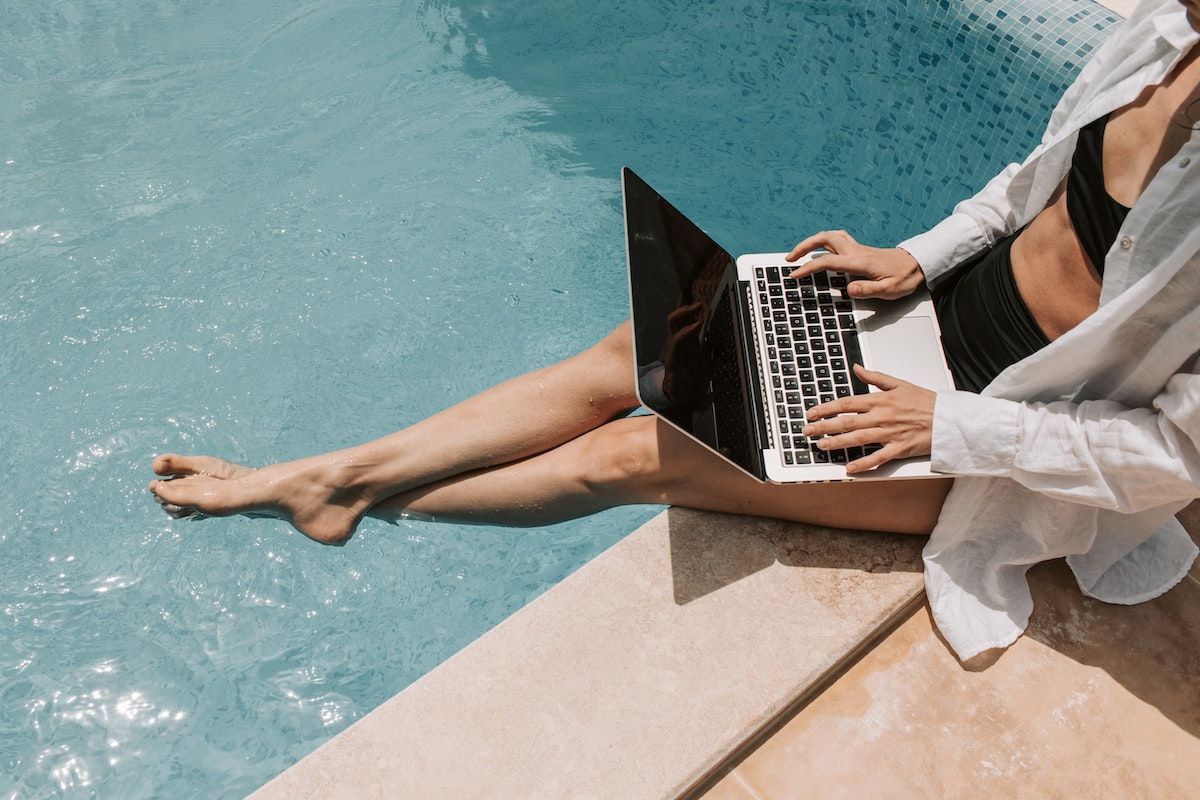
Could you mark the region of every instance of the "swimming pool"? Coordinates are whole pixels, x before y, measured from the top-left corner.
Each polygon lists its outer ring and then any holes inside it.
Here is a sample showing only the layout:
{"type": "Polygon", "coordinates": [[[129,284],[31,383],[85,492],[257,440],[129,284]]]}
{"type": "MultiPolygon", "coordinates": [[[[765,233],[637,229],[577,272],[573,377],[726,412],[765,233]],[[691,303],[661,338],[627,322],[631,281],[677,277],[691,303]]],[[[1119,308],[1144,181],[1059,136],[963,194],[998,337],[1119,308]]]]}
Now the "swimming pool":
{"type": "Polygon", "coordinates": [[[887,244],[937,220],[952,203],[1035,142],[1053,101],[1113,17],[1083,0],[1035,13],[1033,3],[758,3],[738,8],[699,2],[525,3],[169,2],[112,1],[53,5],[0,2],[0,101],[10,114],[0,139],[0,366],[5,376],[0,423],[0,796],[242,796],[425,672],[650,516],[655,508],[622,509],[574,523],[532,530],[368,521],[345,549],[322,548],[279,523],[233,519],[191,523],[166,520],[145,490],[151,455],[168,450],[210,452],[255,464],[298,456],[386,433],[499,380],[579,350],[622,320],[627,310],[616,168],[630,163],[734,252],[786,246],[818,227],[845,227],[865,242],[887,244]]]}

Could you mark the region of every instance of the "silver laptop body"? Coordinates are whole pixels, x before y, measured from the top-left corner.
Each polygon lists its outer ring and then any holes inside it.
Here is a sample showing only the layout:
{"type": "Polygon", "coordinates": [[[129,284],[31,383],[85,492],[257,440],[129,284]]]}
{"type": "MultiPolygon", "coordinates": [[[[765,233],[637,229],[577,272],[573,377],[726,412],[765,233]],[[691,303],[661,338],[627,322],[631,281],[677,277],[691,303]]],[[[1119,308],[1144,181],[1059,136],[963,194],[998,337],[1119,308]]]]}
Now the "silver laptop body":
{"type": "Polygon", "coordinates": [[[923,289],[899,301],[851,300],[845,293],[847,275],[826,271],[799,282],[785,277],[819,252],[788,264],[783,253],[746,254],[735,259],[627,167],[622,178],[638,399],[653,413],[759,480],[782,483],[934,477],[927,457],[892,461],[869,473],[848,478],[844,465],[870,450],[823,451],[800,432],[808,408],[840,396],[878,390],[862,384],[850,370],[853,362],[935,391],[955,387],[940,342],[940,329],[929,293],[923,289]]]}

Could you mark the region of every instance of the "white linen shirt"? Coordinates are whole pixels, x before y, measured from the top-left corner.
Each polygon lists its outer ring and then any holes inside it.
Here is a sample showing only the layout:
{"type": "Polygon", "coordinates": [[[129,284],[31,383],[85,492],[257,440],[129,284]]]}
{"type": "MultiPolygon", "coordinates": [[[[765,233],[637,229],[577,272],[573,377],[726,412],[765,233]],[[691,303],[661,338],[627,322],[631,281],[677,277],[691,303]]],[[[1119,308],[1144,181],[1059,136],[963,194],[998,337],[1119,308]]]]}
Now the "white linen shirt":
{"type": "MultiPolygon", "coordinates": [[[[932,468],[957,477],[924,553],[926,587],[932,612],[943,635],[962,659],[1012,643],[1026,627],[1033,605],[1025,573],[1036,562],[1065,556],[1084,594],[1109,602],[1130,604],[1156,597],[1184,578],[1198,550],[1173,515],[1200,494],[1200,136],[1195,132],[1179,153],[1162,166],[1130,211],[1106,257],[1099,309],[1056,341],[1003,371],[979,394],[951,390],[937,394],[932,433],[932,468]]],[[[1142,0],[1127,20],[1094,53],[1054,110],[1042,141],[1021,164],[1011,164],[934,228],[898,244],[917,259],[931,285],[968,257],[1035,218],[1068,172],[1080,127],[1134,100],[1146,86],[1159,83],[1198,39],[1179,0],[1142,0]]]]}

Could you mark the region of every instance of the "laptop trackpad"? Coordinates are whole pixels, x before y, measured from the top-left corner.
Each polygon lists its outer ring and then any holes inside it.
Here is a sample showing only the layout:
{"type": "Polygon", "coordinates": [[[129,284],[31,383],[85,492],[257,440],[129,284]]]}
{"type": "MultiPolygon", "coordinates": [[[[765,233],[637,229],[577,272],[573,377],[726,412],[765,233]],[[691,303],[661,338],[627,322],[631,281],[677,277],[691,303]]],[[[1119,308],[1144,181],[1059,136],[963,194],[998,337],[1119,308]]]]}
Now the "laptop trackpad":
{"type": "Polygon", "coordinates": [[[924,316],[912,316],[884,319],[876,315],[862,325],[866,347],[870,355],[872,368],[922,387],[936,391],[952,389],[940,350],[940,342],[931,319],[924,316]]]}

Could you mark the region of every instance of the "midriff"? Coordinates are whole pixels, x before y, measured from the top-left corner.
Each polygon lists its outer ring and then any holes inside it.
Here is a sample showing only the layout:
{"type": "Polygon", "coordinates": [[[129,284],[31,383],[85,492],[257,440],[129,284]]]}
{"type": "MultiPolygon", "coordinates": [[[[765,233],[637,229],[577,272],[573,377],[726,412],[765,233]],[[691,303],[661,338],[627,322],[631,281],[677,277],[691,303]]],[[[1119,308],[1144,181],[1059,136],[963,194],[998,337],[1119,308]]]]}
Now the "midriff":
{"type": "Polygon", "coordinates": [[[1019,294],[1036,322],[1048,339],[1052,341],[1076,326],[1098,308],[1102,282],[1097,271],[1092,267],[1069,218],[1066,201],[1065,178],[1052,196],[1048,204],[1014,241],[1010,253],[1013,275],[1019,294]]]}
{"type": "MultiPolygon", "coordinates": [[[[1064,177],[1045,207],[1013,241],[1010,253],[1013,276],[1019,294],[1046,337],[1053,341],[1079,324],[1098,308],[1101,286],[1100,274],[1093,268],[1071,222],[1066,203],[1066,181],[1064,177]]],[[[1102,144],[1105,185],[1110,197],[1131,208],[1162,165],[1172,158],[1190,138],[1192,120],[1185,114],[1200,93],[1200,45],[1185,54],[1160,84],[1147,86],[1133,102],[1111,113],[1102,144]]],[[[1200,31],[1200,13],[1189,8],[1189,22],[1200,31]]]]}

